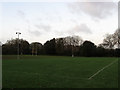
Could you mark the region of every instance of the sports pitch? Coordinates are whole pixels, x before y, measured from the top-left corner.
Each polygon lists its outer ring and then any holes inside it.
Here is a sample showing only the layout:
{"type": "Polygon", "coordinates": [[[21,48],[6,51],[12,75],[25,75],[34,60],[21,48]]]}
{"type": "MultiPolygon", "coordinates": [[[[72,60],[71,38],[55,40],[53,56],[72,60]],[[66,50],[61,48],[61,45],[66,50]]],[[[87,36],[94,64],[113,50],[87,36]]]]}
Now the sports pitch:
{"type": "Polygon", "coordinates": [[[118,88],[118,60],[117,58],[107,57],[88,57],[90,58],[84,57],[77,57],[57,56],[20,56],[20,60],[17,60],[17,56],[13,55],[6,55],[8,56],[3,56],[2,65],[2,80],[3,88],[118,88]]]}

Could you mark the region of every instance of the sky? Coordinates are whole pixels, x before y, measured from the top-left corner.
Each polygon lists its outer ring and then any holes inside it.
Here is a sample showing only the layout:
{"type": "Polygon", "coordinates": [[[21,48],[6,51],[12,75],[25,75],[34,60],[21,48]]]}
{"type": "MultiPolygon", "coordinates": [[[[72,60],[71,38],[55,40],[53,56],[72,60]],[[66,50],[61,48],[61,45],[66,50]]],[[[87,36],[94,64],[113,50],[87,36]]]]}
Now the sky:
{"type": "Polygon", "coordinates": [[[89,40],[96,44],[96,45],[101,44],[106,34],[111,34],[115,32],[115,31],[118,27],[118,7],[117,2],[58,2],[52,1],[54,2],[49,2],[45,1],[47,2],[1,2],[0,5],[0,15],[1,13],[0,21],[1,27],[0,40],[3,44],[4,43],[8,40],[17,38],[16,32],[21,32],[20,38],[27,40],[29,43],[34,42],[39,42],[43,44],[48,40],[55,38],[70,36],[76,35],[80,37],[84,40],[89,40]]]}

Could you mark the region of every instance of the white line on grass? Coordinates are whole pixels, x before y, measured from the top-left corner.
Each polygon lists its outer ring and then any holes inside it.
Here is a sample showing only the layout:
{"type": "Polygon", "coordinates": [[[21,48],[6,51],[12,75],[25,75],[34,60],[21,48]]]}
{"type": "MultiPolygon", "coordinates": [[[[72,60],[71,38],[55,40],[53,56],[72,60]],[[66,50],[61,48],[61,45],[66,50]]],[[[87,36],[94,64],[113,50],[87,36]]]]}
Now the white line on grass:
{"type": "Polygon", "coordinates": [[[116,60],[112,62],[101,69],[99,70],[94,74],[88,78],[89,80],[96,76],[98,74],[106,68],[110,66],[117,61],[119,60],[116,60]]]}

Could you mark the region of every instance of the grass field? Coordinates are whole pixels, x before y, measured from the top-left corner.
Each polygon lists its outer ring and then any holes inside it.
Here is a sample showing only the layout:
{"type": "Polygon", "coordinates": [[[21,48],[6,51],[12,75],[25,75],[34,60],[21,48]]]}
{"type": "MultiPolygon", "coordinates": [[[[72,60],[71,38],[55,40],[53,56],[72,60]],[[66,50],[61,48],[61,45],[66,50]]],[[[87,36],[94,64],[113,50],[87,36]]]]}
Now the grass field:
{"type": "Polygon", "coordinates": [[[71,58],[73,57],[57,56],[21,56],[20,60],[16,60],[17,56],[11,56],[3,56],[2,64],[2,68],[3,72],[2,71],[3,79],[3,88],[118,88],[118,62],[117,58],[107,58],[109,57],[103,58],[93,57],[89,58],[83,57],[77,57],[71,58]],[[89,78],[93,75],[94,75],[90,80],[89,78]]]}

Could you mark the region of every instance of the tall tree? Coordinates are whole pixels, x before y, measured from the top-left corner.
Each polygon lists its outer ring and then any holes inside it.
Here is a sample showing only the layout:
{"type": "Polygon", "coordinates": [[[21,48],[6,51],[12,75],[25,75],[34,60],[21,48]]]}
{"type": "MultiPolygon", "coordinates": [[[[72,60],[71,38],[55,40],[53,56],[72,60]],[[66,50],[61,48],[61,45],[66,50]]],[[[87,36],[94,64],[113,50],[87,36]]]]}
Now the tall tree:
{"type": "Polygon", "coordinates": [[[19,43],[20,41],[20,54],[25,54],[23,55],[27,54],[30,54],[30,45],[28,41],[21,39],[20,39],[19,43]]]}
{"type": "Polygon", "coordinates": [[[83,56],[91,57],[92,56],[96,56],[96,45],[90,41],[86,41],[81,45],[80,49],[81,47],[80,51],[81,50],[83,56]]]}
{"type": "Polygon", "coordinates": [[[114,37],[113,34],[106,34],[105,40],[104,38],[102,45],[101,43],[101,45],[105,48],[109,49],[113,49],[115,44],[114,38],[112,37],[114,37]]]}
{"type": "Polygon", "coordinates": [[[80,46],[83,42],[82,38],[81,38],[78,36],[67,36],[69,37],[65,37],[65,41],[66,41],[65,45],[70,45],[71,47],[71,51],[72,57],[75,55],[73,54],[77,52],[75,52],[76,50],[76,46],[80,46]]]}
{"type": "Polygon", "coordinates": [[[44,44],[44,48],[47,55],[48,54],[52,55],[56,54],[56,48],[55,50],[56,43],[55,42],[55,38],[51,39],[50,41],[48,41],[44,44]]]}
{"type": "Polygon", "coordinates": [[[117,29],[113,35],[113,37],[115,44],[114,46],[117,46],[115,47],[120,48],[120,29],[117,29]]]}
{"type": "Polygon", "coordinates": [[[65,44],[65,39],[63,38],[60,38],[56,39],[56,53],[59,55],[63,55],[64,53],[65,46],[64,48],[65,44]]]}
{"type": "Polygon", "coordinates": [[[104,39],[102,44],[100,45],[103,46],[104,48],[111,49],[112,49],[120,47],[120,29],[117,29],[114,34],[106,34],[106,37],[104,39]]]}
{"type": "MultiPolygon", "coordinates": [[[[18,39],[10,39],[12,40],[7,40],[7,42],[6,43],[2,45],[3,53],[4,54],[17,54],[18,46],[18,39]]],[[[19,54],[29,54],[29,45],[28,41],[21,39],[19,39],[19,54]]]]}
{"type": "Polygon", "coordinates": [[[38,55],[43,54],[43,47],[41,43],[37,42],[32,42],[30,45],[30,50],[32,55],[38,55]]]}

